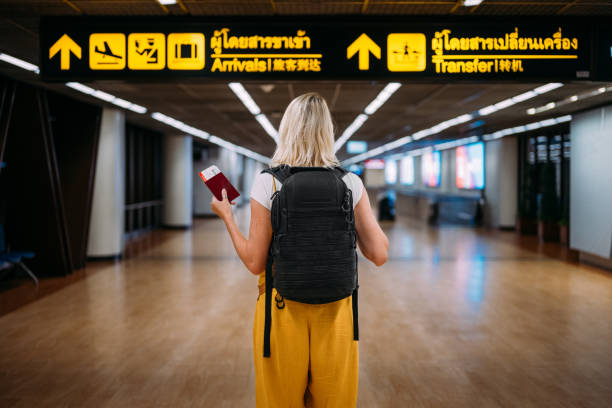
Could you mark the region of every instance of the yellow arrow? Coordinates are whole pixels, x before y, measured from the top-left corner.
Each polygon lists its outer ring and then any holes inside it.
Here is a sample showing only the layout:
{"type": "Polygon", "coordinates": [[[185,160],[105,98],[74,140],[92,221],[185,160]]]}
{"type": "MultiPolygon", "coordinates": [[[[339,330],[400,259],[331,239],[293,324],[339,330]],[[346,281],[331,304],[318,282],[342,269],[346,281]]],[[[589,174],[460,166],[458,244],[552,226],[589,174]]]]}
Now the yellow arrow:
{"type": "Polygon", "coordinates": [[[377,59],[381,59],[381,50],[379,46],[368,36],[363,32],[356,40],[347,47],[347,59],[351,59],[359,51],[359,62],[358,64],[359,70],[369,70],[369,53],[371,52],[377,59]]]}
{"type": "Polygon", "coordinates": [[[60,64],[61,70],[66,70],[70,69],[70,51],[79,59],[81,59],[81,47],[75,42],[66,34],[65,34],[49,48],[49,59],[51,59],[60,51],[60,64]]]}

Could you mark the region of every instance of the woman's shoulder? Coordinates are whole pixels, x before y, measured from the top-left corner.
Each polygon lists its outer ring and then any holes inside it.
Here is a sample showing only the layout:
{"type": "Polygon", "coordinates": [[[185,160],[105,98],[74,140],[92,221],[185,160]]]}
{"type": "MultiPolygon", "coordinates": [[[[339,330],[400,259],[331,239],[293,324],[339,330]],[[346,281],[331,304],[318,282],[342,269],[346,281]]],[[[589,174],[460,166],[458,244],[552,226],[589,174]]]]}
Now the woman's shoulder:
{"type": "Polygon", "coordinates": [[[250,197],[255,199],[267,208],[269,200],[271,186],[272,182],[270,174],[261,172],[258,172],[255,176],[252,184],[250,197]]]}
{"type": "Polygon", "coordinates": [[[349,172],[343,176],[343,180],[344,180],[347,186],[351,190],[353,197],[353,208],[358,203],[363,194],[364,186],[362,181],[359,176],[352,172],[349,172]]]}
{"type": "Polygon", "coordinates": [[[361,188],[363,185],[363,183],[361,179],[358,175],[354,173],[349,171],[342,177],[346,181],[344,182],[350,183],[349,187],[353,186],[361,188]]]}
{"type": "Polygon", "coordinates": [[[263,172],[264,171],[261,171],[257,172],[254,178],[254,182],[258,182],[260,183],[265,181],[265,179],[270,177],[269,173],[263,172]]]}

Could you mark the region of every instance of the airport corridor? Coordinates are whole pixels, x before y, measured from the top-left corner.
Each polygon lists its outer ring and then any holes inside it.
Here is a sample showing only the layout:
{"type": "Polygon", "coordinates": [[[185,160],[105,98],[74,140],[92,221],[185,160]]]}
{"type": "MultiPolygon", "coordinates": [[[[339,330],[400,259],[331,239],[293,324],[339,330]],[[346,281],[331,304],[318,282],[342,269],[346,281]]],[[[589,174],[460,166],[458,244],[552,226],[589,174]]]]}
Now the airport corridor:
{"type": "MultiPolygon", "coordinates": [[[[514,233],[461,227],[432,228],[411,218],[399,217],[395,223],[381,223],[390,241],[389,261],[378,270],[360,255],[360,370],[358,407],[609,407],[612,400],[612,323],[609,316],[612,305],[612,275],[599,270],[545,255],[547,249],[530,244],[514,233]]],[[[252,330],[257,284],[235,254],[227,232],[219,218],[197,219],[190,230],[159,230],[128,246],[124,261],[87,264],[89,276],[0,318],[0,406],[23,407],[244,407],[254,406],[252,330]]],[[[248,231],[249,205],[234,210],[242,230],[248,231]]]]}

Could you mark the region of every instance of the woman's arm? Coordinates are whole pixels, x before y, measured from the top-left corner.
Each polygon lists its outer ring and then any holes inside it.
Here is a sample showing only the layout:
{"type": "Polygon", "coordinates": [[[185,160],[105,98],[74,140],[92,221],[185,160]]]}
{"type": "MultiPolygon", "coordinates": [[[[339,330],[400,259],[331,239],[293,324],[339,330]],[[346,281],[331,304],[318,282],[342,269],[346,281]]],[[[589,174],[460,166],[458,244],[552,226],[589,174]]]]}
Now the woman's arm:
{"type": "Polygon", "coordinates": [[[249,237],[247,240],[238,227],[233,216],[231,205],[235,203],[228,201],[225,189],[223,189],[223,201],[219,201],[213,196],[211,204],[212,210],[224,221],[229,233],[236,251],[238,255],[248,270],[255,274],[259,274],[265,270],[266,261],[269,247],[273,234],[270,218],[270,211],[255,200],[251,199],[251,218],[249,232],[249,237]]]}
{"type": "Polygon", "coordinates": [[[388,240],[375,218],[371,208],[368,195],[364,185],[362,195],[354,210],[355,216],[355,226],[357,233],[357,239],[359,247],[364,256],[371,261],[377,266],[381,266],[387,261],[388,255],[388,240]]]}

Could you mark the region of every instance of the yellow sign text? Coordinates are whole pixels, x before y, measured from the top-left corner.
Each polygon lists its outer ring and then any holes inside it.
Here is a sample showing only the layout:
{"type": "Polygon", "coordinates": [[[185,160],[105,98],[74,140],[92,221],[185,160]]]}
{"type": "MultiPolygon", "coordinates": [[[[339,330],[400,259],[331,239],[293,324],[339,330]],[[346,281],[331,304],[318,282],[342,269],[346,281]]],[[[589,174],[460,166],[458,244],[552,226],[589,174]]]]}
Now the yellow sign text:
{"type": "Polygon", "coordinates": [[[566,52],[578,51],[578,39],[563,37],[561,27],[549,37],[519,37],[518,27],[512,32],[507,33],[502,37],[452,37],[450,28],[436,31],[431,41],[431,48],[433,52],[432,61],[435,66],[435,72],[440,74],[483,73],[517,73],[524,72],[523,62],[530,59],[549,60],[577,59],[579,55],[566,52]],[[495,53],[495,51],[514,51],[510,53],[495,53]],[[478,51],[494,51],[493,53],[478,53],[478,51]],[[462,55],[461,51],[470,51],[462,55]],[[558,52],[546,53],[547,50],[558,52]]]}
{"type": "Polygon", "coordinates": [[[309,49],[311,45],[311,40],[304,30],[298,30],[296,36],[262,36],[258,35],[234,36],[229,34],[230,28],[221,28],[214,31],[210,41],[210,47],[212,52],[210,56],[213,60],[211,72],[254,72],[258,73],[273,72],[321,72],[321,64],[322,54],[306,53],[295,53],[294,50],[309,49]],[[267,50],[279,50],[279,52],[271,52],[267,50]],[[245,52],[234,50],[246,50],[245,52]]]}

